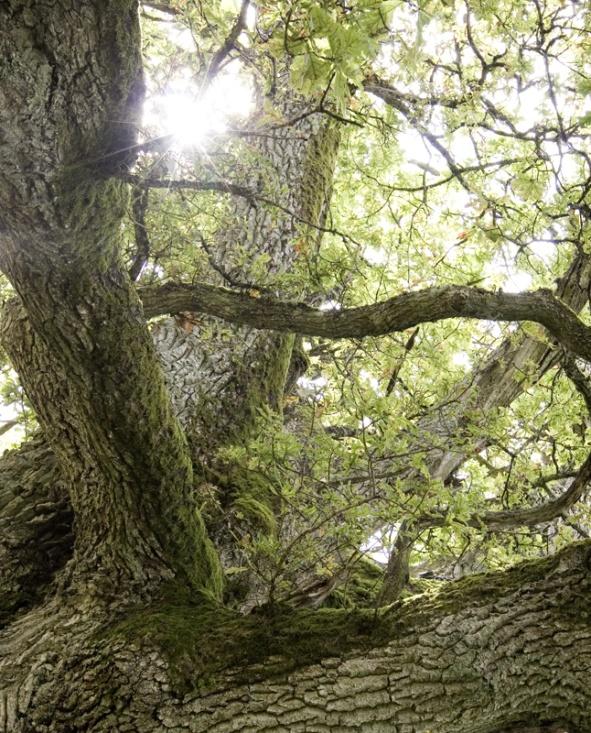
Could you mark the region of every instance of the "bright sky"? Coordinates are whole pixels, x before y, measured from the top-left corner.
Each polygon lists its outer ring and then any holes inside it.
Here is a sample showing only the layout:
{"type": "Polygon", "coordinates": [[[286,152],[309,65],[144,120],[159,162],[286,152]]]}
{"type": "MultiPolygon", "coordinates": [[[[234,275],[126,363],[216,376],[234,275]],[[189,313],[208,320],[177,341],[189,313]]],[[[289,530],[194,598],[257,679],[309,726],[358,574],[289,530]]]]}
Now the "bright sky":
{"type": "Polygon", "coordinates": [[[175,146],[184,149],[204,145],[209,136],[225,132],[233,119],[247,117],[252,108],[252,90],[235,65],[231,65],[219,74],[207,90],[203,92],[191,78],[190,71],[186,69],[180,73],[178,77],[168,82],[165,94],[152,97],[147,101],[144,112],[144,125],[155,132],[156,136],[172,134],[176,142],[175,146]]]}
{"type": "MultiPolygon", "coordinates": [[[[236,119],[246,117],[253,108],[253,93],[247,77],[242,70],[239,62],[235,61],[224,67],[207,89],[200,88],[189,69],[180,67],[162,94],[152,96],[146,104],[144,120],[153,135],[174,135],[176,149],[204,148],[209,137],[224,133],[236,119]]],[[[511,114],[525,130],[543,122],[547,114],[547,89],[544,83],[532,85],[520,93],[510,84],[489,92],[490,101],[511,114]]],[[[403,157],[403,170],[427,172],[427,179],[432,182],[447,172],[448,166],[443,156],[415,129],[407,129],[399,135],[398,143],[403,157]]],[[[514,258],[504,245],[487,267],[487,274],[495,279],[508,292],[517,292],[531,287],[533,277],[515,266],[514,258]]],[[[450,33],[444,31],[438,20],[434,19],[424,28],[423,39],[427,53],[438,54],[442,62],[453,61],[455,52],[450,33]]],[[[447,140],[441,138],[458,164],[467,165],[477,162],[474,148],[467,131],[459,130],[447,140]]],[[[560,171],[563,181],[574,178],[577,172],[573,158],[555,146],[545,151],[560,171]]],[[[195,50],[195,42],[191,30],[169,22],[164,24],[170,40],[184,50],[195,50]]],[[[398,28],[406,28],[409,34],[417,33],[417,14],[406,5],[399,5],[393,21],[398,28]]],[[[555,255],[555,247],[539,240],[531,244],[530,251],[545,265],[549,265],[555,255]]],[[[450,191],[446,203],[457,213],[470,206],[470,197],[463,191],[450,191]]],[[[388,261],[388,252],[380,247],[366,246],[362,255],[371,264],[380,265],[388,261]]],[[[569,73],[564,58],[551,60],[553,73],[559,81],[569,73]]],[[[534,54],[532,74],[542,80],[546,77],[542,57],[534,54]]],[[[438,126],[437,115],[435,111],[429,123],[432,134],[444,135],[443,119],[438,126]]],[[[464,4],[458,4],[457,24],[464,26],[464,4]]],[[[238,13],[241,0],[225,0],[226,6],[238,13]]],[[[383,50],[379,62],[388,69],[388,52],[383,50]]],[[[247,25],[254,28],[255,12],[251,6],[247,25]]],[[[554,195],[555,190],[545,190],[544,198],[554,195]]],[[[494,189],[496,177],[490,176],[490,186],[494,189]]],[[[376,107],[382,107],[384,103],[376,98],[376,107]]],[[[453,259],[455,252],[451,252],[449,259],[453,259]]]]}
{"type": "MultiPolygon", "coordinates": [[[[182,149],[204,146],[209,136],[225,133],[232,120],[247,117],[253,108],[253,91],[247,78],[241,71],[240,65],[235,61],[225,65],[205,91],[196,81],[190,69],[182,66],[168,82],[164,93],[149,97],[144,108],[144,125],[157,136],[174,135],[175,147],[182,149]]],[[[172,22],[166,22],[165,27],[170,41],[186,51],[196,51],[195,41],[190,30],[172,22]]],[[[254,27],[255,11],[251,5],[247,13],[247,27],[254,27]]],[[[240,5],[240,0],[227,0],[227,4],[238,12],[240,5]]]]}

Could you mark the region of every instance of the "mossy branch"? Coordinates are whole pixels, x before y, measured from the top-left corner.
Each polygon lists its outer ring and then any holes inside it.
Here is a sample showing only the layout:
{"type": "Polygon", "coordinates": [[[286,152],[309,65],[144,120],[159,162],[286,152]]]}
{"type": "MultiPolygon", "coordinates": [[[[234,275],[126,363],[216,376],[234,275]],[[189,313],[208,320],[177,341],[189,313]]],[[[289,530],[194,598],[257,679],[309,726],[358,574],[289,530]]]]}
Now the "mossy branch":
{"type": "Polygon", "coordinates": [[[468,318],[510,322],[531,321],[543,325],[555,339],[574,354],[591,362],[591,329],[580,320],[575,313],[549,290],[543,289],[521,293],[508,293],[458,285],[435,287],[401,294],[375,304],[340,310],[325,311],[297,302],[287,302],[265,297],[259,297],[201,283],[189,285],[171,283],[160,287],[144,287],[139,290],[147,318],[186,311],[199,312],[256,328],[292,332],[327,338],[359,338],[382,335],[411,328],[423,323],[463,317],[468,318]]]}

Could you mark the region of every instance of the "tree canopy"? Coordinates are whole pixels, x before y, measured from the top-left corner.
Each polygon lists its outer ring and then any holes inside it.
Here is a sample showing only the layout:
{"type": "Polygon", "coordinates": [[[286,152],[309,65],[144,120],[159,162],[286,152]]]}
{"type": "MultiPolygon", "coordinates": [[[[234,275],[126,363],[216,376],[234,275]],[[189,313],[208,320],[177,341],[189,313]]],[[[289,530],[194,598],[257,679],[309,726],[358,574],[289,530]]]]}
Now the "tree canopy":
{"type": "Polygon", "coordinates": [[[569,651],[576,640],[588,654],[588,568],[591,399],[591,10],[577,0],[344,0],[109,2],[56,2],[46,15],[37,3],[9,0],[0,9],[0,257],[3,441],[14,448],[0,458],[0,613],[6,662],[0,664],[0,731],[113,730],[141,696],[117,680],[108,703],[59,700],[56,720],[48,724],[42,669],[45,659],[68,659],[53,676],[71,692],[81,669],[95,665],[101,690],[111,660],[126,681],[142,643],[162,656],[141,656],[158,724],[134,717],[129,730],[326,730],[467,731],[590,729],[582,674],[569,651]],[[489,619],[514,619],[525,662],[517,662],[513,637],[491,636],[489,619]],[[77,630],[81,652],[68,654],[62,632],[47,646],[55,624],[77,630]],[[245,684],[271,676],[278,681],[258,689],[240,718],[245,684]],[[298,684],[314,691],[298,707],[298,684]],[[569,680],[551,694],[553,674],[569,680]],[[571,637],[556,641],[561,622],[571,637]]]}

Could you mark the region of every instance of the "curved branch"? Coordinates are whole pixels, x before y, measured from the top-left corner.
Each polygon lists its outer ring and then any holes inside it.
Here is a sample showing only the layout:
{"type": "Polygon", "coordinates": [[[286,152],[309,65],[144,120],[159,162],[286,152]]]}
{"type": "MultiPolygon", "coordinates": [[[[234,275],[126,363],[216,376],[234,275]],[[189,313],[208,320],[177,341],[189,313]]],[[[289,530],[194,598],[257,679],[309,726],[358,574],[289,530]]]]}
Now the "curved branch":
{"type": "MultiPolygon", "coordinates": [[[[561,496],[539,505],[531,507],[474,514],[466,521],[466,525],[480,530],[501,531],[523,526],[533,526],[553,521],[573,506],[583,495],[591,479],[591,454],[589,454],[569,487],[561,496]]],[[[439,514],[426,516],[418,521],[415,526],[421,530],[444,525],[446,521],[446,513],[442,512],[439,514]]]]}
{"type": "Polygon", "coordinates": [[[460,317],[500,321],[531,321],[543,325],[557,341],[581,358],[591,362],[591,329],[584,324],[569,307],[545,289],[522,293],[493,292],[465,286],[443,286],[405,293],[375,304],[342,310],[325,311],[295,302],[287,302],[234,292],[223,288],[198,283],[194,285],[170,284],[159,287],[140,288],[146,318],[184,311],[201,312],[233,322],[250,325],[254,328],[294,332],[328,338],[362,338],[368,336],[377,336],[404,330],[422,323],[460,317]]]}
{"type": "Polygon", "coordinates": [[[561,496],[537,506],[519,509],[489,512],[479,517],[475,516],[470,519],[469,524],[474,527],[487,529],[491,531],[503,530],[521,526],[531,526],[551,521],[558,517],[573,506],[583,495],[591,479],[591,453],[582,465],[577,475],[571,483],[569,487],[561,496]]]}
{"type": "Polygon", "coordinates": [[[591,382],[578,367],[574,358],[568,354],[564,354],[561,360],[561,364],[567,376],[583,398],[588,411],[591,416],[591,382]]]}

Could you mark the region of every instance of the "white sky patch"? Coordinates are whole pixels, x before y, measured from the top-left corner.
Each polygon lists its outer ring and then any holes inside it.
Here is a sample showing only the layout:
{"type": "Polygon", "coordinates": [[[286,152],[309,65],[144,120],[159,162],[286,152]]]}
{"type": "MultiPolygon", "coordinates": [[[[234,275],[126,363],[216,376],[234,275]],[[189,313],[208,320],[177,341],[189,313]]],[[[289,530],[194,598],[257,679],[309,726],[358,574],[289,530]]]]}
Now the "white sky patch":
{"type": "Polygon", "coordinates": [[[142,269],[142,273],[152,273],[161,279],[165,276],[165,272],[164,268],[160,265],[156,263],[151,263],[147,262],[149,263],[145,263],[142,269]]]}
{"type": "Polygon", "coordinates": [[[463,188],[459,188],[457,189],[451,189],[446,191],[445,202],[445,207],[447,211],[458,212],[463,212],[471,204],[471,194],[463,188]]]}
{"type": "Polygon", "coordinates": [[[432,20],[423,30],[424,35],[423,40],[425,54],[439,58],[440,63],[448,63],[454,60],[455,47],[454,46],[454,37],[452,31],[443,31],[440,23],[436,20],[432,20]]]}
{"type": "MultiPolygon", "coordinates": [[[[575,182],[579,176],[579,172],[578,157],[563,149],[560,144],[551,141],[547,141],[542,144],[542,149],[548,156],[562,184],[575,182]]],[[[549,188],[553,197],[557,192],[555,179],[551,177],[549,188]]]]}
{"type": "Polygon", "coordinates": [[[494,321],[485,320],[480,322],[480,326],[483,331],[490,334],[494,338],[500,338],[503,334],[503,330],[501,326],[498,322],[494,321]]]}
{"type": "Polygon", "coordinates": [[[535,240],[528,245],[529,250],[546,265],[551,265],[556,257],[556,246],[551,242],[547,241],[535,240]]]}
{"type": "Polygon", "coordinates": [[[463,165],[468,165],[474,162],[475,158],[474,151],[474,145],[469,135],[464,130],[459,130],[452,135],[449,147],[450,152],[456,163],[463,165]]]}
{"type": "Polygon", "coordinates": [[[362,256],[369,264],[376,265],[382,265],[386,263],[388,259],[388,252],[384,248],[380,247],[375,247],[371,245],[366,245],[363,250],[362,256]]]}
{"type": "Polygon", "coordinates": [[[170,41],[182,49],[187,51],[194,52],[196,49],[196,44],[192,33],[190,29],[179,25],[175,23],[166,23],[165,26],[166,33],[170,41]]]}
{"type": "Polygon", "coordinates": [[[503,285],[503,291],[516,293],[528,290],[531,286],[532,282],[532,276],[528,273],[520,270],[516,270],[509,274],[503,285]]]}
{"type": "Polygon", "coordinates": [[[454,353],[451,360],[454,365],[459,366],[466,370],[470,370],[472,366],[472,362],[468,354],[463,351],[454,353]]]}
{"type": "Polygon", "coordinates": [[[361,379],[370,385],[370,386],[377,394],[379,391],[379,382],[377,378],[372,374],[365,369],[361,369],[359,373],[361,379]]]}
{"type": "Polygon", "coordinates": [[[312,403],[322,401],[324,394],[324,389],[328,384],[327,379],[321,376],[310,378],[303,376],[296,381],[297,388],[296,390],[300,398],[312,403]]]}
{"type": "Polygon", "coordinates": [[[398,139],[398,144],[401,150],[404,154],[407,162],[402,166],[411,172],[415,171],[417,167],[422,167],[426,166],[431,167],[435,170],[439,170],[445,167],[445,163],[442,156],[432,150],[419,132],[413,129],[408,129],[399,134],[398,139]]]}
{"type": "MultiPolygon", "coordinates": [[[[256,8],[251,4],[247,7],[246,16],[246,27],[251,31],[255,29],[256,23],[256,8]]],[[[237,7],[241,3],[236,2],[237,7]]]]}
{"type": "Polygon", "coordinates": [[[515,244],[509,242],[504,244],[502,248],[488,265],[484,269],[485,276],[490,278],[494,277],[497,283],[504,291],[516,293],[528,290],[531,286],[532,282],[532,276],[528,273],[516,267],[515,261],[518,250],[515,244]],[[499,275],[503,278],[499,283],[499,275]]]}
{"type": "Polygon", "coordinates": [[[520,92],[517,97],[518,102],[517,109],[517,114],[520,121],[524,127],[529,128],[542,121],[545,116],[546,89],[534,85],[520,92]]]}
{"type": "MultiPolygon", "coordinates": [[[[23,424],[17,424],[0,436],[0,455],[5,451],[19,444],[25,438],[25,430],[23,424]]],[[[0,428],[2,428],[5,424],[14,420],[18,419],[20,411],[18,405],[13,403],[6,405],[0,401],[0,428]]]]}
{"type": "Polygon", "coordinates": [[[326,311],[337,310],[335,311],[341,310],[341,304],[336,301],[332,300],[328,300],[319,305],[318,309],[322,311],[326,311]]]}
{"type": "MultiPolygon", "coordinates": [[[[26,436],[25,430],[23,426],[18,424],[2,435],[0,438],[0,456],[7,450],[16,446],[21,443],[26,436]]],[[[3,425],[0,422],[0,427],[3,425]]]]}
{"type": "Polygon", "coordinates": [[[399,528],[400,524],[395,524],[389,531],[379,530],[370,537],[361,545],[360,550],[377,562],[381,564],[387,564],[389,557],[389,548],[395,541],[399,528]]]}

